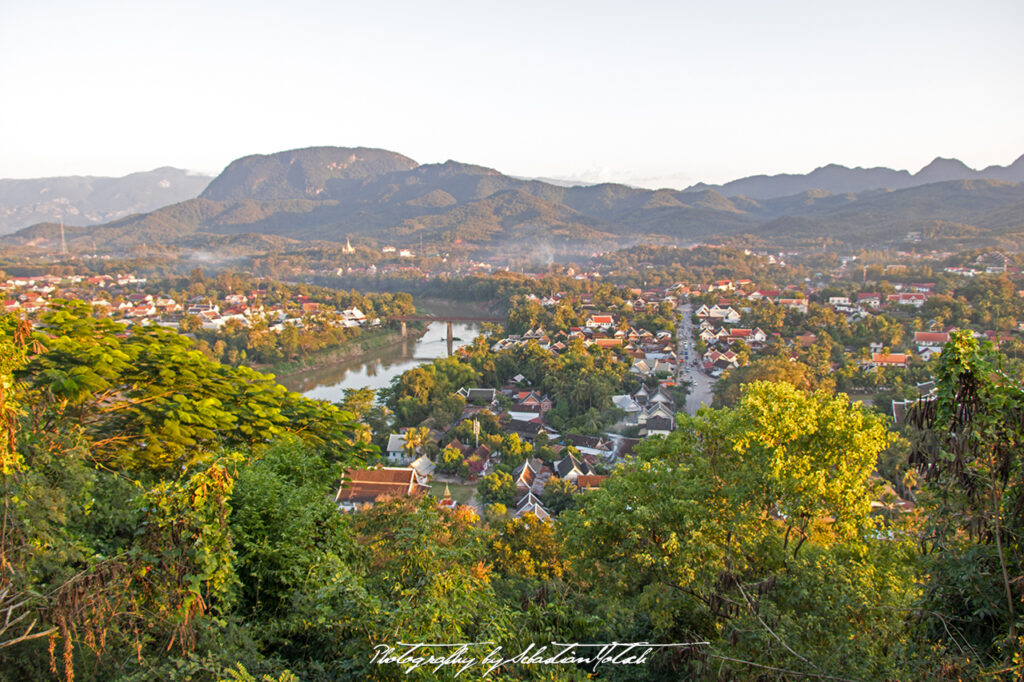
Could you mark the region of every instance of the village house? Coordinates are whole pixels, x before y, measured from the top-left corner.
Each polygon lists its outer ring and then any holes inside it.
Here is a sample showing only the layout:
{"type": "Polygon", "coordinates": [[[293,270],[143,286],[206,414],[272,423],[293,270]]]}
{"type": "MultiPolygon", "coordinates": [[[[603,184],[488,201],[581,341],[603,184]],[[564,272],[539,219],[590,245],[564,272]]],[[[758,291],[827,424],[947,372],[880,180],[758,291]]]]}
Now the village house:
{"type": "Polygon", "coordinates": [[[513,518],[520,518],[527,514],[532,514],[542,521],[549,522],[551,518],[550,514],[540,501],[540,499],[531,492],[525,495],[517,502],[512,515],[513,518]]]}
{"type": "Polygon", "coordinates": [[[598,489],[609,476],[603,475],[581,475],[576,478],[577,489],[581,492],[585,492],[598,489]]]}
{"type": "Polygon", "coordinates": [[[607,314],[595,314],[588,317],[585,322],[585,326],[590,329],[598,329],[607,330],[614,326],[614,316],[607,314]]]}
{"type": "Polygon", "coordinates": [[[630,373],[636,374],[642,377],[648,377],[652,375],[653,371],[644,359],[635,359],[629,370],[630,373]]]}
{"type": "Polygon", "coordinates": [[[644,429],[641,430],[641,435],[645,437],[660,436],[668,436],[674,429],[674,419],[662,417],[658,417],[649,419],[644,429]]]}
{"type": "Polygon", "coordinates": [[[425,483],[433,477],[436,468],[434,462],[425,455],[421,455],[407,466],[416,471],[420,481],[425,483]]]}
{"type": "Polygon", "coordinates": [[[524,494],[530,492],[541,494],[545,483],[553,474],[552,470],[539,459],[535,458],[529,458],[513,470],[512,475],[518,494],[524,494]]]}
{"type": "Polygon", "coordinates": [[[794,298],[779,298],[779,304],[783,306],[804,314],[808,313],[808,303],[806,299],[794,298]]]}
{"type": "Polygon", "coordinates": [[[890,304],[901,305],[910,305],[919,308],[925,303],[929,295],[925,293],[898,293],[887,296],[887,300],[890,304]]]}
{"type": "Polygon", "coordinates": [[[731,350],[720,352],[716,350],[708,350],[702,358],[703,368],[707,371],[713,373],[716,371],[720,372],[726,369],[735,368],[739,366],[739,357],[731,350]]]}
{"type": "Polygon", "coordinates": [[[340,486],[334,501],[343,512],[353,512],[370,507],[382,498],[395,497],[410,497],[426,493],[429,488],[414,469],[406,467],[380,467],[371,469],[346,469],[345,481],[340,486]]]}
{"type": "Polygon", "coordinates": [[[527,390],[529,391],[520,391],[513,396],[517,406],[532,407],[537,407],[542,415],[552,409],[553,403],[551,399],[546,395],[542,395],[537,391],[527,390]]]}
{"type": "MultiPolygon", "coordinates": [[[[741,342],[749,347],[754,348],[762,346],[767,340],[767,336],[764,331],[759,328],[752,329],[740,328],[735,328],[727,332],[723,329],[721,331],[726,333],[725,342],[731,345],[736,342],[741,342]]],[[[718,336],[719,340],[724,337],[718,336]]],[[[702,333],[701,338],[705,338],[702,333]]]]}
{"type": "MultiPolygon", "coordinates": [[[[391,433],[385,451],[385,457],[389,463],[406,465],[413,460],[406,448],[406,435],[400,434],[391,433]]],[[[417,446],[417,453],[419,449],[417,446]]]]}
{"type": "Polygon", "coordinates": [[[456,393],[465,399],[468,404],[481,405],[496,408],[498,404],[497,399],[498,390],[491,388],[471,388],[461,387],[456,393]]]}
{"type": "Polygon", "coordinates": [[[859,306],[874,309],[878,309],[881,305],[881,297],[880,293],[871,292],[867,293],[857,293],[857,303],[859,306]]]}
{"type": "Polygon", "coordinates": [[[746,296],[747,300],[751,301],[766,300],[773,301],[777,299],[781,296],[781,291],[777,290],[755,290],[746,296]]]}
{"type": "Polygon", "coordinates": [[[615,407],[626,412],[621,422],[626,426],[635,426],[641,424],[641,419],[646,420],[646,416],[642,407],[635,401],[633,397],[627,394],[612,396],[612,402],[615,407]]]}
{"type": "Polygon", "coordinates": [[[613,455],[615,450],[614,443],[609,439],[599,436],[587,436],[575,434],[566,434],[563,440],[564,444],[574,446],[581,454],[588,455],[592,455],[607,459],[613,455]]]}
{"type": "Polygon", "coordinates": [[[568,455],[555,463],[555,472],[559,478],[573,482],[575,482],[580,475],[590,475],[594,473],[593,469],[585,461],[581,461],[572,455],[568,455]]]}
{"type": "Polygon", "coordinates": [[[927,348],[938,350],[949,341],[949,332],[929,332],[917,331],[914,335],[914,343],[919,352],[927,348]]]}
{"type": "Polygon", "coordinates": [[[793,338],[795,343],[802,348],[809,348],[815,344],[818,339],[817,335],[811,332],[806,332],[793,338]]]}
{"type": "Polygon", "coordinates": [[[717,304],[708,309],[708,317],[713,320],[719,320],[724,324],[738,324],[741,320],[741,315],[730,306],[722,307],[717,304]]]}
{"type": "Polygon", "coordinates": [[[880,367],[896,367],[905,368],[908,360],[908,355],[901,353],[890,353],[886,354],[880,353],[872,353],[869,367],[879,368],[880,367]]]}
{"type": "Polygon", "coordinates": [[[540,419],[526,421],[522,420],[512,419],[504,428],[506,433],[519,435],[520,439],[528,442],[533,443],[541,432],[547,432],[540,419]]]}

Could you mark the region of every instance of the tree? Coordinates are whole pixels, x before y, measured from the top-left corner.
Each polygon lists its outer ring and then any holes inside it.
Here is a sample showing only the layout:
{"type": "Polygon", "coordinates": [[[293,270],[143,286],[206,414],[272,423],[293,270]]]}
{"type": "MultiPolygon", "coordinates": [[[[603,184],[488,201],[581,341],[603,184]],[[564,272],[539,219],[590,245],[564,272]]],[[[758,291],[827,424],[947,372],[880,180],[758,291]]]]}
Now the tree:
{"type": "Polygon", "coordinates": [[[746,366],[731,370],[721,377],[712,388],[714,396],[714,407],[731,406],[739,404],[743,388],[752,382],[757,381],[785,382],[799,389],[808,390],[815,388],[817,384],[809,367],[801,362],[793,362],[785,357],[769,356],[758,358],[746,366]]]}
{"type": "Polygon", "coordinates": [[[202,327],[202,321],[198,316],[188,314],[183,315],[179,323],[179,328],[182,333],[197,333],[202,327]]]}
{"type": "Polygon", "coordinates": [[[924,482],[923,500],[933,509],[928,535],[929,559],[933,568],[936,609],[968,623],[972,644],[1002,665],[1022,662],[1013,660],[1009,652],[1024,650],[1023,624],[1016,606],[1015,585],[1024,573],[1024,466],[1020,455],[1024,446],[1024,394],[1018,382],[1001,369],[1001,360],[988,341],[980,344],[967,330],[952,334],[940,357],[936,373],[937,399],[920,403],[909,413],[911,423],[924,430],[915,440],[911,458],[924,482]]]}
{"type": "Polygon", "coordinates": [[[505,505],[498,503],[492,503],[485,506],[485,520],[489,525],[494,526],[502,522],[506,519],[508,510],[505,505]]]}
{"type": "Polygon", "coordinates": [[[343,398],[339,403],[339,407],[343,410],[350,413],[358,419],[364,419],[373,406],[376,396],[376,392],[370,388],[365,388],[351,389],[344,389],[343,398]]]}
{"type": "MultiPolygon", "coordinates": [[[[738,677],[759,672],[766,666],[790,671],[869,678],[903,676],[894,649],[909,644],[900,610],[909,605],[915,579],[905,558],[914,545],[898,538],[878,540],[869,517],[869,478],[878,454],[889,440],[882,420],[842,396],[805,393],[783,383],[753,382],[735,409],[702,410],[695,418],[680,416],[678,429],[667,438],[644,442],[636,455],[598,489],[580,497],[581,508],[557,517],[575,564],[566,574],[577,577],[597,593],[615,590],[623,596],[619,602],[592,605],[607,619],[625,605],[650,624],[642,636],[654,639],[694,637],[712,642],[703,660],[729,669],[738,677]],[[760,667],[744,668],[743,660],[760,667]]],[[[662,677],[684,678],[705,669],[666,657],[662,677]]]]}
{"type": "Polygon", "coordinates": [[[76,425],[91,442],[92,456],[99,461],[140,468],[181,466],[190,462],[196,449],[251,447],[287,432],[301,433],[304,440],[348,453],[356,432],[349,415],[332,406],[322,405],[289,392],[268,376],[244,367],[234,368],[212,361],[193,348],[190,340],[170,330],[154,326],[136,327],[125,337],[123,325],[91,318],[81,304],[57,304],[41,317],[48,333],[37,332],[37,340],[48,348],[34,358],[17,374],[29,384],[40,423],[76,425]]]}
{"type": "Polygon", "coordinates": [[[507,434],[503,437],[501,447],[501,461],[513,469],[523,463],[532,453],[533,447],[527,442],[523,442],[517,433],[507,434]]]}
{"type": "Polygon", "coordinates": [[[553,524],[542,522],[531,512],[520,517],[506,521],[491,545],[492,560],[496,571],[506,575],[541,580],[550,580],[562,577],[564,570],[561,544],[554,528],[553,524]]]}
{"type": "Polygon", "coordinates": [[[440,473],[449,474],[454,474],[459,471],[460,466],[463,462],[464,457],[460,451],[451,447],[447,447],[439,454],[436,467],[440,473]]]}
{"type": "Polygon", "coordinates": [[[404,432],[405,440],[403,448],[408,459],[412,460],[416,458],[418,452],[428,441],[430,431],[424,427],[411,427],[404,432]]]}
{"type": "Polygon", "coordinates": [[[558,514],[565,510],[573,507],[578,495],[578,491],[577,487],[573,482],[562,479],[556,476],[551,476],[545,484],[542,499],[546,508],[553,514],[558,514]]]}
{"type": "Polygon", "coordinates": [[[513,504],[516,491],[516,487],[511,475],[500,471],[496,471],[483,477],[480,482],[478,488],[481,498],[486,503],[501,503],[507,507],[513,504]]]}

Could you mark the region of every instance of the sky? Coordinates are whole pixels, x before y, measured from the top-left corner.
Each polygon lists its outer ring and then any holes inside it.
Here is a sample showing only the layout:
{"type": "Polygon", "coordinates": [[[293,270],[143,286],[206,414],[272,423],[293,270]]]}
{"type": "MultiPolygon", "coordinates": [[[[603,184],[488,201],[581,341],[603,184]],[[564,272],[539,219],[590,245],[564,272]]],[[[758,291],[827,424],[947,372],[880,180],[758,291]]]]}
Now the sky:
{"type": "Polygon", "coordinates": [[[753,174],[804,173],[826,163],[917,170],[937,156],[959,158],[972,168],[1009,164],[1024,152],[1024,3],[1019,0],[722,1],[486,0],[387,1],[200,1],[0,0],[0,178],[122,174],[169,165],[215,175],[236,157],[310,146],[377,147],[399,152],[423,164],[454,160],[488,166],[512,175],[676,187],[702,182],[718,183],[753,174]]]}

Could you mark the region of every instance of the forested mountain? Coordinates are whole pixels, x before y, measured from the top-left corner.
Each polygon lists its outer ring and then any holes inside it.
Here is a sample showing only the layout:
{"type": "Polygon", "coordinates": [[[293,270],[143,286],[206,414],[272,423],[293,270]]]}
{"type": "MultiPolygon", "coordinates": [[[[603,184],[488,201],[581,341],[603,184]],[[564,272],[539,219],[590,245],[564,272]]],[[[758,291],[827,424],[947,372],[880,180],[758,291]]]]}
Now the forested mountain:
{"type": "Polygon", "coordinates": [[[210,181],[210,177],[175,168],[166,167],[119,177],[72,176],[30,179],[0,179],[0,235],[43,221],[62,221],[75,225],[89,225],[103,223],[133,214],[149,212],[166,205],[193,198],[203,190],[210,181]]]}
{"type": "MultiPolygon", "coordinates": [[[[771,179],[776,186],[795,193],[764,199],[752,184],[750,196],[726,196],[734,182],[722,189],[648,190],[613,184],[568,187],[507,176],[495,170],[452,161],[422,165],[393,152],[372,149],[320,147],[247,157],[234,162],[197,198],[97,226],[66,227],[65,234],[70,249],[117,250],[142,244],[208,248],[224,243],[224,235],[248,235],[243,242],[259,245],[257,235],[289,240],[343,242],[348,238],[363,244],[442,247],[458,244],[470,249],[519,248],[526,240],[568,253],[650,241],[683,245],[740,235],[778,246],[834,245],[838,247],[899,245],[913,232],[942,246],[995,246],[1017,243],[1024,234],[1024,186],[1003,180],[947,179],[965,172],[959,162],[937,160],[905,182],[885,168],[868,171],[867,186],[917,184],[903,189],[870,189],[853,193],[849,170],[833,165],[796,180],[771,179]]],[[[53,248],[60,243],[58,226],[52,223],[33,226],[7,239],[8,243],[53,248]]],[[[977,172],[1012,179],[1024,173],[1024,158],[1009,167],[977,172]]]]}
{"type": "Polygon", "coordinates": [[[384,173],[410,170],[419,164],[398,154],[382,150],[359,148],[352,149],[327,147],[288,151],[270,155],[255,155],[241,158],[233,162],[203,191],[201,198],[220,201],[273,200],[296,198],[327,198],[328,185],[363,179],[384,173]]]}

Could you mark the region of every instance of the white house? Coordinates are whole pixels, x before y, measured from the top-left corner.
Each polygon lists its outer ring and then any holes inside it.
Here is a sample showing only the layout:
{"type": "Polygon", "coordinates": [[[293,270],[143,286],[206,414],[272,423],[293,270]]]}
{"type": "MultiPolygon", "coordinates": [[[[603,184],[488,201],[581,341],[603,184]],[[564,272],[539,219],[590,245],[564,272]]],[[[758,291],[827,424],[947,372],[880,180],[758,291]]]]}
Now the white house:
{"type": "Polygon", "coordinates": [[[389,438],[386,448],[386,458],[390,463],[399,464],[407,464],[411,459],[405,449],[406,441],[405,435],[392,433],[389,438]]]}

